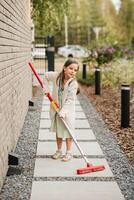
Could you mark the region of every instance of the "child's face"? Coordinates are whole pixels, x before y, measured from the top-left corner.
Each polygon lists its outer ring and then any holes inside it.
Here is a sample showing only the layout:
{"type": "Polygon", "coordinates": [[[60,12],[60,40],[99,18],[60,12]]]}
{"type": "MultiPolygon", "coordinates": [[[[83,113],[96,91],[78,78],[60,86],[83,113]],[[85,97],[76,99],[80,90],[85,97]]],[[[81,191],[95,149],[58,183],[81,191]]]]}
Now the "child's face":
{"type": "Polygon", "coordinates": [[[75,76],[78,70],[78,65],[74,63],[74,64],[69,65],[69,66],[64,68],[64,71],[65,79],[75,78],[75,76]]]}

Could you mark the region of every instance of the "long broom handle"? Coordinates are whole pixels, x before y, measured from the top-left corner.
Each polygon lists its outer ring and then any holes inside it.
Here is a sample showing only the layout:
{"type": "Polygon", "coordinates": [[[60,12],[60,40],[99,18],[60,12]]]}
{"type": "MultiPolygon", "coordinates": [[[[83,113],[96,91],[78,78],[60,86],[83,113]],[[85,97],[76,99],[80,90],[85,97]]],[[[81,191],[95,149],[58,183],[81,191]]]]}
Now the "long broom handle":
{"type": "MultiPolygon", "coordinates": [[[[68,125],[62,117],[61,119],[62,121],[69,132],[69,133],[73,140],[79,151],[86,163],[86,164],[90,164],[89,163],[81,148],[78,143],[76,139],[73,135],[73,134],[68,125]]],[[[59,116],[59,108],[58,104],[54,101],[50,94],[51,93],[47,93],[47,96],[51,103],[54,109],[57,113],[59,116]]],[[[35,75],[39,82],[42,88],[44,89],[44,85],[43,82],[33,66],[29,61],[29,65],[35,75]]]]}
{"type": "Polygon", "coordinates": [[[73,140],[79,151],[86,163],[87,164],[89,164],[89,162],[86,156],[85,156],[83,151],[79,145],[76,139],[73,134],[68,125],[62,117],[61,119],[63,122],[65,126],[69,132],[69,133],[73,140]]]}

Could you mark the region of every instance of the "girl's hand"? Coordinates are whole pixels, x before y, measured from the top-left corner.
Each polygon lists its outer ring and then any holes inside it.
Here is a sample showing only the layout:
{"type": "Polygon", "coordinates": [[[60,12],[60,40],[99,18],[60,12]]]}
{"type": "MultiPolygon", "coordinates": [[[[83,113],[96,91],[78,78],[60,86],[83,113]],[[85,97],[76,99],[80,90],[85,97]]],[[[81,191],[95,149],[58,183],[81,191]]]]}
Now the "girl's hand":
{"type": "Polygon", "coordinates": [[[58,113],[59,117],[59,118],[64,119],[63,116],[62,117],[60,113],[58,113]]]}
{"type": "Polygon", "coordinates": [[[44,92],[45,96],[48,96],[48,93],[45,92],[45,94],[44,92]]]}

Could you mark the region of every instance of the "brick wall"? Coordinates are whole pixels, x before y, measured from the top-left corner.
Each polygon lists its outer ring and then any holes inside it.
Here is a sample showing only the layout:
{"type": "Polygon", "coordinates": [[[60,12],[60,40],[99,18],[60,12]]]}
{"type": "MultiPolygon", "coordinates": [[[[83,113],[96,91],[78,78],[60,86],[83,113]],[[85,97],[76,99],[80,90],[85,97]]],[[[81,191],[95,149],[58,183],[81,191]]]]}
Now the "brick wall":
{"type": "Polygon", "coordinates": [[[8,168],[8,153],[13,152],[16,146],[17,141],[22,128],[24,121],[28,108],[28,102],[31,98],[32,92],[32,88],[31,73],[28,66],[28,62],[31,56],[31,35],[30,4],[30,0],[0,0],[0,189],[1,187],[8,168]]]}

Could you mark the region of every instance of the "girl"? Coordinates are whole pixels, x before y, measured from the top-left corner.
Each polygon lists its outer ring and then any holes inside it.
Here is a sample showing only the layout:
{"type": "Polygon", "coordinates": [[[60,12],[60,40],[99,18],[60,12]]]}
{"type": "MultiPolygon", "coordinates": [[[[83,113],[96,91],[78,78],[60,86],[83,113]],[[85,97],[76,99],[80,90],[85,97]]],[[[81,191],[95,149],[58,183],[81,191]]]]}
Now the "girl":
{"type": "MultiPolygon", "coordinates": [[[[57,149],[56,153],[51,157],[54,159],[60,159],[62,158],[62,161],[68,161],[72,158],[71,151],[72,143],[72,139],[68,131],[65,127],[63,123],[60,118],[63,118],[67,123],[70,129],[74,132],[75,120],[75,102],[76,96],[78,89],[78,84],[76,80],[75,81],[75,76],[79,68],[78,64],[75,60],[70,59],[65,62],[65,63],[61,72],[60,73],[54,72],[46,72],[45,75],[44,82],[46,86],[48,86],[50,80],[52,82],[53,86],[52,96],[55,101],[59,103],[60,109],[59,115],[54,111],[52,107],[50,107],[50,111],[51,125],[50,131],[55,132],[56,132],[56,137],[57,149]],[[62,146],[63,138],[67,139],[66,140],[66,154],[62,157],[62,146]]],[[[48,87],[47,87],[45,92],[46,94],[48,90],[49,91],[48,87]]]]}

